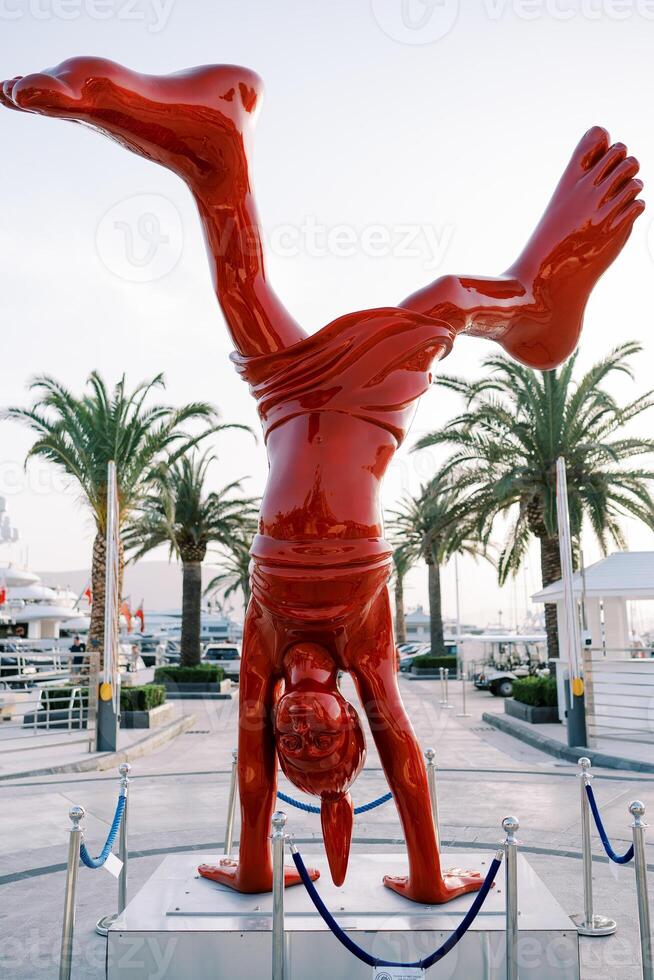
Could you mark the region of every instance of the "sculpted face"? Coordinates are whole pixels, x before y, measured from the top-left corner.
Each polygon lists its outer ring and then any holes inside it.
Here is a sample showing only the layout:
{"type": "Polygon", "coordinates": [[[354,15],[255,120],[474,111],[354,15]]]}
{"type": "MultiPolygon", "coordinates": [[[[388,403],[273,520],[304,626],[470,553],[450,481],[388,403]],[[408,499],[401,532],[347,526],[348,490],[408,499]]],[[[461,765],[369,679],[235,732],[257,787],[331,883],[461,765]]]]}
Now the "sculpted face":
{"type": "Polygon", "coordinates": [[[328,797],[345,793],[362,767],[365,755],[365,745],[357,714],[351,705],[338,692],[294,690],[282,697],[275,712],[275,734],[280,766],[289,779],[299,788],[308,793],[328,797]]]}

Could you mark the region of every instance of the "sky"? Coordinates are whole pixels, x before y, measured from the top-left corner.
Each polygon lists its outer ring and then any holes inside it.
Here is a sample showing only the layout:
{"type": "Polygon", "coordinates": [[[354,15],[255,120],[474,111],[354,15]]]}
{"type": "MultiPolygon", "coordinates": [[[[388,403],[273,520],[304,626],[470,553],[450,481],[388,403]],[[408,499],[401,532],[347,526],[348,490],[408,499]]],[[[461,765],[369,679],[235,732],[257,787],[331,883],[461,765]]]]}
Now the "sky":
{"type": "MultiPolygon", "coordinates": [[[[75,55],[101,55],[147,73],[165,73],[207,63],[239,63],[255,69],[265,80],[266,94],[256,133],[253,178],[267,246],[269,278],[294,316],[310,331],[351,310],[391,305],[445,272],[496,275],[510,264],[532,231],[578,139],[593,123],[602,125],[639,157],[645,186],[654,176],[653,88],[654,0],[336,0],[323,4],[276,0],[0,0],[0,73],[7,78],[35,71],[75,55]]],[[[79,393],[90,371],[97,368],[111,384],[125,371],[130,384],[164,371],[171,404],[202,398],[217,403],[224,421],[258,425],[253,402],[228,361],[231,345],[211,288],[194,202],[181,180],[78,125],[0,110],[3,171],[0,186],[0,405],[28,405],[30,377],[47,371],[79,393]]],[[[74,491],[43,463],[22,468],[32,438],[26,429],[0,422],[0,491],[22,536],[18,556],[37,569],[66,570],[88,565],[93,529],[74,491]]],[[[613,389],[626,400],[652,383],[653,208],[639,222],[623,253],[599,283],[588,306],[578,368],[582,370],[624,339],[638,339],[645,349],[634,362],[638,377],[613,389]]],[[[535,549],[518,581],[499,591],[490,565],[460,560],[461,616],[480,625],[523,618],[529,595],[541,585],[535,549]]],[[[387,508],[433,475],[442,457],[436,452],[411,453],[416,438],[457,414],[457,398],[435,388],[424,396],[408,439],[393,463],[384,487],[387,508]]],[[[234,432],[217,438],[213,485],[245,476],[248,493],[262,491],[267,465],[262,444],[234,432]]],[[[489,341],[461,337],[442,370],[474,378],[495,346],[489,341]]],[[[426,603],[426,570],[418,568],[407,582],[407,604],[426,603]]],[[[654,536],[640,526],[627,524],[630,548],[652,549],[654,536]]],[[[454,569],[444,572],[444,612],[455,615],[454,569]]],[[[589,533],[583,547],[590,561],[599,554],[589,533]]],[[[651,414],[634,431],[651,431],[651,414]]]]}

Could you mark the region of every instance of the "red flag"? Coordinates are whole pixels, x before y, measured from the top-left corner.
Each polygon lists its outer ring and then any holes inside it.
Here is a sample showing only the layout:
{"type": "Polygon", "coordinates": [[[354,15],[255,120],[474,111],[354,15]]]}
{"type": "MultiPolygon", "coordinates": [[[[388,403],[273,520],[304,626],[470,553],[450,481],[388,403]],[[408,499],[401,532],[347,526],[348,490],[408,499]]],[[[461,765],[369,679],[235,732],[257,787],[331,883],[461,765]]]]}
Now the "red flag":
{"type": "Polygon", "coordinates": [[[134,614],[134,618],[140,620],[140,632],[143,633],[145,629],[144,606],[144,602],[142,599],[138,608],[134,614]]]}
{"type": "Polygon", "coordinates": [[[0,587],[0,606],[2,606],[6,603],[7,595],[6,588],[4,587],[0,587]]]}
{"type": "Polygon", "coordinates": [[[120,608],[120,616],[124,617],[126,621],[127,625],[127,629],[128,633],[132,633],[132,615],[130,606],[129,597],[122,601],[120,608]]]}
{"type": "Polygon", "coordinates": [[[85,589],[83,595],[87,600],[89,605],[93,605],[93,594],[90,586],[85,589]]]}

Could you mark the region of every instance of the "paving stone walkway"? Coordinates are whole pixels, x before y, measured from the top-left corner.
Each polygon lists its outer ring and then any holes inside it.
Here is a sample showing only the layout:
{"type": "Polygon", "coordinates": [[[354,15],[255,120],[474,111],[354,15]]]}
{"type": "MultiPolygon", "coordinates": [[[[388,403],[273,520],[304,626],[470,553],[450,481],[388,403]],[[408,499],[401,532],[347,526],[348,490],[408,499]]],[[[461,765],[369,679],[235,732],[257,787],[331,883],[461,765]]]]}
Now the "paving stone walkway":
{"type": "MultiPolygon", "coordinates": [[[[501,818],[512,812],[521,820],[520,838],[527,858],[569,914],[582,909],[579,815],[579,788],[575,767],[552,759],[481,722],[482,712],[503,707],[488,694],[468,691],[469,718],[458,717],[461,706],[460,685],[449,685],[454,709],[440,708],[436,682],[403,682],[403,697],[422,746],[436,748],[442,839],[454,866],[460,849],[491,853],[501,836],[501,818]]],[[[57,975],[69,806],[79,802],[86,808],[86,841],[92,853],[100,847],[114,812],[118,786],[117,774],[102,772],[57,775],[5,781],[0,786],[0,976],[20,980],[46,980],[57,975]]],[[[180,709],[198,716],[191,730],[134,763],[130,795],[130,893],[135,894],[167,852],[191,849],[219,852],[224,833],[232,747],[236,737],[236,702],[180,702],[180,709]]],[[[604,863],[598,840],[594,867],[596,910],[619,920],[620,930],[614,938],[582,940],[582,977],[586,980],[637,980],[639,974],[637,921],[633,869],[604,863]]],[[[104,977],[104,942],[92,932],[95,921],[116,906],[116,882],[108,873],[80,869],[74,980],[104,977]]],[[[640,797],[654,814],[654,777],[598,769],[595,788],[608,831],[617,849],[626,848],[630,838],[627,803],[640,797]]],[[[400,849],[401,829],[392,801],[356,819],[354,849],[386,851],[400,849]]],[[[356,805],[370,801],[388,790],[369,731],[367,767],[352,791],[356,805]]],[[[307,854],[321,848],[319,817],[285,806],[291,828],[307,854]]],[[[282,779],[279,788],[298,798],[298,792],[282,779]]],[[[654,844],[647,846],[650,863],[654,864],[654,844]]],[[[356,701],[346,681],[346,695],[356,701]]]]}

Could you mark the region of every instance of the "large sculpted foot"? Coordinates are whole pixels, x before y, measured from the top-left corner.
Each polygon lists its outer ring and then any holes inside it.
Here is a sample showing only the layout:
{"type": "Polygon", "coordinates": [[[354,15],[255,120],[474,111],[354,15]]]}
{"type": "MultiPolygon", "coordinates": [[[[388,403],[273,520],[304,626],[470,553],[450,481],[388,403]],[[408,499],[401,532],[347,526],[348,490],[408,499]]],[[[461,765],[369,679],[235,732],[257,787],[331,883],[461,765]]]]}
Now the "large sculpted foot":
{"type": "MultiPolygon", "coordinates": [[[[197,870],[201,876],[208,879],[227,886],[237,891],[248,894],[268,892],[272,891],[272,874],[244,874],[238,862],[225,858],[220,861],[218,865],[200,865],[197,870]]],[[[295,867],[284,866],[284,882],[286,888],[301,883],[301,879],[295,867]]],[[[308,872],[312,880],[317,880],[320,876],[320,872],[316,869],[308,868],[308,872]]]]}
{"type": "Polygon", "coordinates": [[[608,132],[595,126],[585,134],[575,151],[535,232],[518,260],[505,274],[522,284],[528,301],[515,307],[515,313],[509,315],[508,330],[499,342],[516,358],[541,369],[551,367],[565,359],[575,347],[580,333],[585,305],[595,283],[620,252],[631,232],[634,222],[644,209],[644,202],[636,199],[644,184],[636,177],[640,165],[621,142],[609,145],[608,132]]]}
{"type": "Polygon", "coordinates": [[[192,184],[220,189],[220,182],[247,181],[243,135],[254,120],[262,92],[262,82],[254,72],[235,66],[208,66],[165,76],[151,76],[139,74],[108,60],[96,58],[73,58],[54,68],[4,82],[0,92],[0,103],[9,108],[85,123],[108,135],[132,151],[168,167],[192,184]]]}
{"type": "Polygon", "coordinates": [[[442,876],[431,881],[425,880],[420,882],[412,881],[408,876],[384,876],[384,886],[412,901],[425,904],[444,904],[463,894],[479,890],[483,883],[483,879],[479,873],[457,869],[443,872],[442,876]]]}

